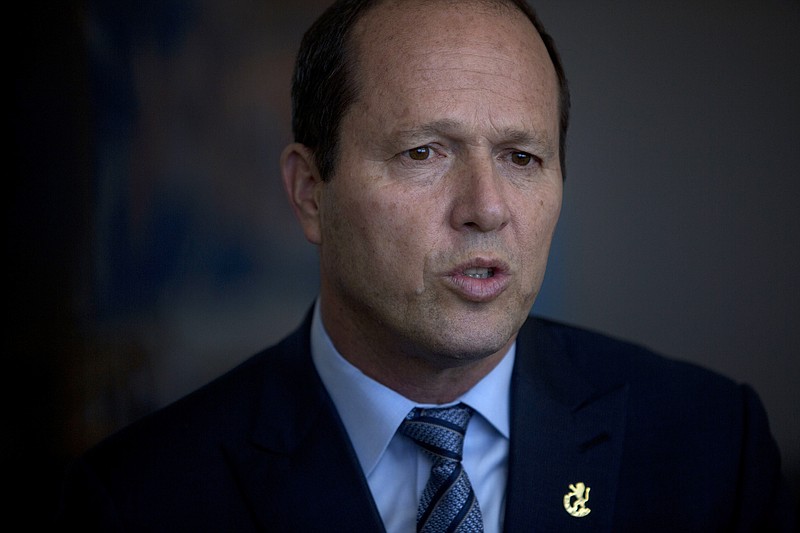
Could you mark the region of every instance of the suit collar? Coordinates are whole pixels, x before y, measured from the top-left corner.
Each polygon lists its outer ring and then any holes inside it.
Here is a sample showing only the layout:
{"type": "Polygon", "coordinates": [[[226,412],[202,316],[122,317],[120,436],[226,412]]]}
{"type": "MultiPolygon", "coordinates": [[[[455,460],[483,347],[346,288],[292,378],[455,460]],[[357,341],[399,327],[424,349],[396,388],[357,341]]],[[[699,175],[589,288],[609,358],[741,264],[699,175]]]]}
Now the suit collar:
{"type": "MultiPolygon", "coordinates": [[[[624,382],[596,385],[582,369],[581,358],[593,356],[584,349],[574,350],[569,343],[569,335],[543,321],[530,319],[518,335],[518,350],[512,387],[512,435],[509,456],[509,474],[506,501],[506,531],[531,531],[534,523],[544,531],[610,531],[613,515],[613,506],[623,445],[628,387],[624,382]],[[586,506],[592,511],[584,517],[574,517],[565,509],[564,498],[578,482],[591,488],[586,506]]],[[[573,507],[576,497],[567,499],[573,507]]]]}

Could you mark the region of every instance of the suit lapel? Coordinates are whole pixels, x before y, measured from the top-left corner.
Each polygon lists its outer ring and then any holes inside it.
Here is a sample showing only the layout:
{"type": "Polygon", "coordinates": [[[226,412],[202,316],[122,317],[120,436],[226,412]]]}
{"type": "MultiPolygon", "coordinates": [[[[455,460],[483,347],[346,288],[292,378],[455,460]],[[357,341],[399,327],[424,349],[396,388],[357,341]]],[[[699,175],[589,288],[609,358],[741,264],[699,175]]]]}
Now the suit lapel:
{"type": "Polygon", "coordinates": [[[326,391],[313,366],[310,355],[309,338],[310,319],[306,324],[267,355],[272,358],[252,436],[245,441],[229,441],[225,447],[225,452],[246,501],[264,529],[276,531],[383,531],[382,522],[345,430],[326,391]]]}
{"type": "Polygon", "coordinates": [[[628,387],[623,382],[603,389],[596,389],[581,372],[580,364],[561,338],[541,323],[531,319],[520,332],[511,395],[511,438],[505,524],[506,531],[611,531],[616,489],[623,443],[628,387]],[[589,488],[588,499],[582,507],[577,495],[567,497],[566,503],[572,514],[565,507],[565,496],[580,489],[578,482],[589,488]]]}

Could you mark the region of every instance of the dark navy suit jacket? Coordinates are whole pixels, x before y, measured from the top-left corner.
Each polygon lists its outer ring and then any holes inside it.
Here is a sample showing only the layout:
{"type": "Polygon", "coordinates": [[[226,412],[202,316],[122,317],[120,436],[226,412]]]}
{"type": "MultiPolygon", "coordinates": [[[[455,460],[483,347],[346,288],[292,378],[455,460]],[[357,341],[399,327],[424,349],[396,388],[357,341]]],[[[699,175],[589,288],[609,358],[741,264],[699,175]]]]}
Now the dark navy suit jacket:
{"type": "MultiPolygon", "coordinates": [[[[665,359],[646,350],[593,333],[538,319],[530,319],[519,332],[511,392],[511,438],[505,520],[506,532],[629,531],[793,531],[794,514],[781,477],[778,452],[760,402],[752,389],[692,365],[665,359]],[[569,493],[580,482],[591,489],[582,508],[569,493]],[[591,510],[584,517],[573,516],[564,508],[571,507],[591,510]]],[[[278,345],[259,354],[197,392],[131,426],[97,446],[74,464],[65,486],[59,524],[80,531],[199,531],[380,532],[384,528],[345,430],[310,358],[308,318],[301,328],[278,345]]]]}

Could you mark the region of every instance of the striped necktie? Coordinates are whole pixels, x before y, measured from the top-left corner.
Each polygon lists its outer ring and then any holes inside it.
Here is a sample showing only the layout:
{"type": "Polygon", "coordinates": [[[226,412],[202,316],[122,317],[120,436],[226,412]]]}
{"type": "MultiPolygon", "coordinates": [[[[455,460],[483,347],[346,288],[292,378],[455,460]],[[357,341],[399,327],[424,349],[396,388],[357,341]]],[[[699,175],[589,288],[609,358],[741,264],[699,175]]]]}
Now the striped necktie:
{"type": "Polygon", "coordinates": [[[427,453],[434,459],[430,477],[420,500],[417,516],[417,531],[421,533],[468,532],[484,532],[480,508],[466,472],[461,464],[463,444],[466,428],[472,414],[472,409],[462,403],[449,408],[415,408],[407,416],[400,428],[401,433],[411,438],[427,453]]]}

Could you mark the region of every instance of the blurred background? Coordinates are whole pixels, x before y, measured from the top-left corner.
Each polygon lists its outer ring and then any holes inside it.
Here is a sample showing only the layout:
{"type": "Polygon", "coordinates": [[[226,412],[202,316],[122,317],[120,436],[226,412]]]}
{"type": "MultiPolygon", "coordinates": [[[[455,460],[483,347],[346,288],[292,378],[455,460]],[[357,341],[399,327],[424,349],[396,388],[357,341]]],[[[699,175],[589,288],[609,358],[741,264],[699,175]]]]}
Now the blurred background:
{"type": "MultiPolygon", "coordinates": [[[[289,79],[301,34],[330,1],[212,0],[76,0],[27,4],[11,21],[20,35],[16,49],[9,47],[15,69],[14,170],[6,227],[9,248],[10,344],[3,454],[13,475],[12,507],[34,502],[39,517],[54,507],[65,463],[102,437],[193,390],[288,333],[299,323],[317,292],[316,252],[303,238],[284,199],[278,168],[279,151],[290,140],[289,79]]],[[[573,94],[565,202],[543,291],[533,312],[641,343],[672,357],[692,361],[754,386],[765,403],[794,493],[800,493],[800,259],[800,4],[796,0],[542,1],[533,4],[561,50],[573,94]]]]}

